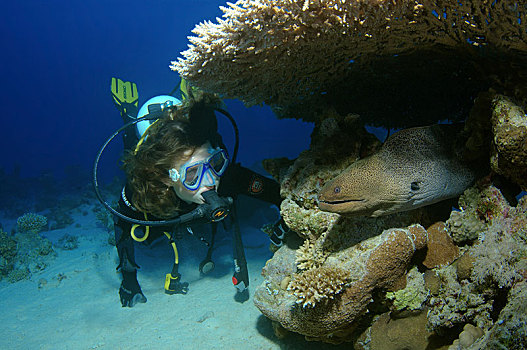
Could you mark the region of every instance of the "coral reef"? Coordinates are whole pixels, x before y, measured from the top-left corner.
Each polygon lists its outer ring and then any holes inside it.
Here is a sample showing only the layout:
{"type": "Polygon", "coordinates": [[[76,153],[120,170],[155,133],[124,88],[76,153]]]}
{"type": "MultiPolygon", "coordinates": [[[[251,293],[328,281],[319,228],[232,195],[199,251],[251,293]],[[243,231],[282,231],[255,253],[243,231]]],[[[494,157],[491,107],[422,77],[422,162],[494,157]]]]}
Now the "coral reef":
{"type": "Polygon", "coordinates": [[[527,190],[527,116],[522,108],[515,104],[509,99],[501,95],[496,95],[493,101],[493,111],[491,120],[492,124],[493,138],[493,150],[491,156],[491,165],[493,170],[507,177],[514,182],[521,186],[523,190],[527,190]]]}
{"type": "Polygon", "coordinates": [[[459,339],[456,339],[453,343],[447,350],[455,350],[466,349],[470,347],[474,342],[484,334],[483,330],[468,323],[463,327],[463,331],[459,334],[459,339]]]}
{"type": "Polygon", "coordinates": [[[464,255],[469,254],[471,260],[470,267],[472,279],[479,284],[484,284],[489,281],[496,282],[500,288],[510,286],[516,280],[520,278],[520,268],[518,264],[523,263],[527,254],[527,199],[523,196],[516,207],[511,207],[500,191],[494,185],[485,185],[480,188],[474,187],[469,189],[460,197],[459,204],[461,211],[453,211],[447,225],[452,232],[455,241],[461,242],[478,240],[464,255]],[[464,223],[473,223],[465,226],[464,223]]]}
{"type": "Polygon", "coordinates": [[[301,247],[297,251],[296,261],[298,269],[303,270],[308,270],[319,267],[326,259],[329,254],[328,252],[324,250],[322,244],[324,240],[319,240],[313,241],[306,239],[301,247]]]}
{"type": "Polygon", "coordinates": [[[217,23],[205,22],[195,27],[189,50],[172,67],[195,86],[230,97],[238,97],[248,104],[268,103],[280,117],[294,117],[316,122],[309,149],[294,160],[265,161],[265,167],[280,181],[282,197],[281,213],[286,223],[305,242],[283,245],[263,267],[264,282],[255,292],[254,302],[284,336],[286,330],[303,334],[307,338],[333,343],[360,339],[365,348],[430,347],[430,338],[410,344],[410,338],[398,343],[388,327],[394,326],[393,334],[401,334],[407,329],[419,329],[419,337],[434,335],[469,348],[510,347],[515,336],[521,345],[525,338],[525,280],[527,276],[527,197],[511,203],[511,193],[498,183],[498,173],[507,179],[504,186],[516,191],[515,185],[525,190],[527,133],[525,111],[527,92],[524,81],[527,76],[527,12],[522,2],[479,0],[465,3],[451,0],[399,1],[241,0],[222,9],[225,14],[217,23]],[[449,202],[377,218],[353,217],[319,211],[317,194],[324,185],[353,163],[377,152],[382,145],[363,129],[363,122],[390,128],[429,125],[446,118],[451,121],[466,120],[461,143],[451,142],[465,161],[478,163],[477,185],[464,191],[455,210],[449,202]],[[476,341],[476,327],[486,334],[476,341]]]}
{"type": "Polygon", "coordinates": [[[18,221],[19,232],[17,232],[12,236],[0,230],[0,279],[4,277],[11,282],[16,282],[30,277],[32,273],[40,271],[46,268],[50,261],[56,255],[51,242],[47,239],[38,234],[45,221],[45,217],[39,216],[34,214],[26,215],[23,219],[18,221]]]}
{"type": "Polygon", "coordinates": [[[472,1],[468,3],[451,0],[348,1],[240,0],[221,9],[225,14],[214,23],[206,21],[194,27],[189,47],[177,61],[172,62],[171,68],[193,84],[205,90],[222,94],[229,98],[238,98],[249,104],[265,103],[275,107],[277,114],[314,120],[329,106],[337,107],[342,113],[355,112],[367,117],[368,121],[389,126],[411,126],[427,124],[445,117],[455,118],[460,105],[471,103],[474,95],[492,85],[524,98],[527,94],[521,82],[527,73],[525,54],[527,50],[526,13],[521,4],[513,1],[472,1]],[[380,95],[384,96],[384,103],[378,103],[380,95]]]}
{"type": "Polygon", "coordinates": [[[64,250],[73,250],[77,248],[79,244],[77,236],[73,236],[68,234],[66,234],[58,240],[58,247],[64,250]]]}
{"type": "Polygon", "coordinates": [[[472,323],[483,329],[488,329],[493,323],[491,316],[493,308],[493,298],[496,294],[491,290],[479,290],[476,285],[465,281],[458,282],[456,278],[456,272],[453,266],[444,267],[435,270],[441,281],[440,293],[436,296],[432,296],[427,303],[430,307],[427,317],[429,329],[444,334],[447,330],[466,323],[472,323]]]}
{"type": "Polygon", "coordinates": [[[14,240],[16,240],[18,249],[17,252],[16,261],[14,266],[16,270],[25,271],[25,276],[28,277],[33,273],[44,270],[48,265],[49,263],[56,255],[51,242],[46,238],[32,232],[26,231],[28,232],[19,232],[14,235],[14,240]]]}
{"type": "MultiPolygon", "coordinates": [[[[316,205],[315,193],[323,183],[349,163],[379,148],[357,126],[351,133],[342,118],[332,116],[335,120],[316,127],[310,150],[305,151],[293,162],[266,163],[273,169],[281,182],[282,194],[285,198],[280,209],[284,220],[304,241],[296,245],[284,246],[278,250],[262,271],[266,281],[256,290],[254,301],[263,314],[284,329],[303,334],[306,338],[333,343],[352,340],[370,347],[375,321],[379,315],[387,314],[391,321],[412,316],[421,309],[426,316],[426,334],[433,335],[428,342],[436,338],[442,339],[442,345],[447,345],[459,337],[468,345],[468,335],[459,335],[466,324],[471,324],[487,333],[496,326],[497,316],[507,301],[507,291],[527,278],[527,196],[520,198],[516,206],[511,206],[498,187],[493,185],[493,177],[484,177],[460,196],[457,204],[459,209],[452,209],[452,204],[432,206],[375,218],[342,216],[338,214],[321,212],[316,205]],[[342,128],[354,138],[348,144],[351,153],[319,154],[328,148],[319,146],[341,132],[342,128]],[[285,169],[275,164],[286,165],[285,169]]],[[[477,135],[474,129],[468,133],[477,135]]],[[[388,339],[386,344],[394,344],[388,339]]]]}
{"type": "Polygon", "coordinates": [[[359,340],[354,348],[366,350],[372,349],[377,350],[417,350],[428,349],[428,339],[432,332],[427,331],[425,326],[426,322],[426,313],[422,313],[399,319],[392,319],[388,313],[382,314],[375,322],[370,329],[369,339],[359,340]]]}
{"type": "Polygon", "coordinates": [[[296,302],[304,307],[313,307],[318,304],[329,299],[334,299],[338,294],[342,292],[350,280],[350,272],[339,268],[329,268],[324,266],[310,269],[300,274],[296,275],[287,288],[298,298],[296,302]]]}
{"type": "Polygon", "coordinates": [[[476,262],[471,272],[471,276],[474,282],[481,285],[489,282],[496,283],[499,288],[510,287],[513,283],[521,278],[519,271],[514,267],[518,262],[522,256],[526,257],[527,251],[525,245],[522,246],[512,235],[513,233],[507,230],[506,226],[497,223],[492,225],[482,234],[481,241],[470,250],[470,253],[476,262]]]}
{"type": "Polygon", "coordinates": [[[386,297],[390,300],[393,300],[393,308],[398,311],[406,309],[407,310],[417,310],[421,309],[428,298],[430,292],[426,289],[425,284],[424,276],[418,271],[417,267],[413,267],[408,273],[406,277],[406,287],[397,291],[386,293],[386,297]]]}
{"type": "Polygon", "coordinates": [[[475,261],[474,257],[471,254],[467,252],[465,254],[461,255],[461,257],[457,260],[455,264],[457,277],[458,281],[469,279],[471,276],[475,261]]]}
{"type": "Polygon", "coordinates": [[[17,218],[17,230],[20,232],[30,232],[37,233],[43,230],[47,226],[48,222],[46,217],[39,214],[31,213],[27,213],[17,218]]]}
{"type": "Polygon", "coordinates": [[[3,276],[7,276],[13,268],[14,263],[15,263],[14,259],[17,254],[17,245],[16,241],[5,232],[0,229],[0,280],[3,276]]]}
{"type": "Polygon", "coordinates": [[[428,236],[428,249],[427,254],[423,263],[427,268],[433,268],[448,265],[454,261],[459,255],[459,249],[453,242],[444,223],[442,222],[438,222],[427,228],[428,236]]]}
{"type": "Polygon", "coordinates": [[[264,315],[281,324],[285,328],[305,335],[311,338],[329,341],[341,341],[350,337],[353,332],[352,323],[365,314],[374,289],[384,289],[395,290],[404,286],[406,270],[415,250],[425,247],[427,231],[421,226],[415,225],[404,229],[392,229],[349,248],[336,252],[329,256],[321,266],[298,274],[294,250],[281,248],[277,253],[281,258],[269,260],[262,272],[266,279],[262,285],[256,290],[254,302],[264,315]],[[287,277],[291,277],[291,283],[286,291],[279,287],[282,280],[287,277]],[[330,291],[327,297],[319,295],[326,289],[330,291]],[[289,266],[282,266],[286,260],[289,266]],[[338,283],[330,287],[332,281],[338,283]],[[291,257],[283,259],[284,254],[291,257]],[[318,303],[322,299],[325,303],[318,303]]]}
{"type": "Polygon", "coordinates": [[[487,330],[495,324],[492,314],[496,312],[495,303],[503,292],[524,280],[527,267],[527,199],[522,198],[516,207],[511,207],[498,189],[490,184],[468,189],[459,201],[462,212],[453,211],[450,219],[461,220],[467,216],[472,217],[471,222],[480,221],[478,225],[471,226],[473,231],[466,232],[475,242],[464,247],[463,259],[457,261],[457,268],[453,265],[435,270],[442,280],[441,290],[438,296],[430,299],[429,304],[431,308],[428,317],[429,327],[440,332],[465,323],[473,323],[482,329],[487,330]],[[461,267],[462,263],[468,266],[461,267]]]}
{"type": "Polygon", "coordinates": [[[486,333],[484,337],[474,343],[470,348],[475,350],[480,349],[499,349],[518,350],[527,348],[527,281],[522,281],[514,286],[509,292],[507,305],[501,311],[497,320],[491,329],[486,333]]]}

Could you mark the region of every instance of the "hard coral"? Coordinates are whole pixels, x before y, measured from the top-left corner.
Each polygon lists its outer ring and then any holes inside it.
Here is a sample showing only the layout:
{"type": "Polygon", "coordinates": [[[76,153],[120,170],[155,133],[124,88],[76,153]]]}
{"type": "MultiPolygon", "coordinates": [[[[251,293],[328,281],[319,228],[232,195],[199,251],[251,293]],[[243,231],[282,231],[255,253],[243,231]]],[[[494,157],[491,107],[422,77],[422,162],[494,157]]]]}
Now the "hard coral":
{"type": "Polygon", "coordinates": [[[350,280],[350,272],[339,268],[317,267],[296,275],[289,285],[288,290],[292,291],[294,295],[298,297],[296,302],[304,307],[315,307],[316,304],[335,298],[338,294],[342,292],[350,280]]]}
{"type": "Polygon", "coordinates": [[[423,274],[420,273],[416,267],[413,267],[408,273],[406,278],[407,280],[405,288],[394,292],[388,292],[386,296],[388,299],[393,300],[393,306],[395,310],[417,310],[421,309],[425,301],[428,299],[429,293],[425,286],[425,282],[423,274]]]}
{"type": "Polygon", "coordinates": [[[440,332],[458,325],[468,323],[472,323],[483,329],[488,329],[492,324],[491,312],[493,308],[493,294],[489,293],[483,293],[477,289],[475,284],[466,283],[466,281],[458,282],[456,278],[456,271],[454,266],[451,265],[446,267],[435,270],[442,281],[439,295],[431,297],[427,303],[430,308],[428,314],[428,329],[435,331],[440,332]]]}
{"type": "Polygon", "coordinates": [[[0,280],[4,276],[8,274],[13,268],[14,264],[14,259],[17,254],[17,244],[15,240],[10,237],[7,233],[0,229],[0,280]]]}
{"type": "Polygon", "coordinates": [[[17,228],[19,232],[30,232],[37,233],[41,231],[47,224],[47,218],[41,215],[33,213],[27,213],[17,219],[17,228]]]}
{"type": "Polygon", "coordinates": [[[453,211],[450,218],[447,222],[447,226],[452,232],[455,241],[461,242],[478,239],[475,245],[469,248],[468,253],[472,259],[471,278],[478,284],[485,284],[489,282],[495,282],[500,288],[507,287],[520,278],[520,268],[517,264],[527,253],[527,219],[525,201],[521,199],[517,207],[511,207],[499,189],[491,185],[487,185],[480,188],[476,187],[466,190],[459,200],[461,212],[453,211]]]}
{"type": "MultiPolygon", "coordinates": [[[[438,294],[429,300],[428,326],[437,332],[467,323],[472,323],[485,330],[497,326],[491,316],[492,312],[500,311],[498,300],[508,288],[514,288],[519,284],[524,285],[527,250],[527,200],[521,199],[516,207],[511,207],[497,188],[488,184],[467,190],[460,200],[460,206],[462,210],[456,220],[467,220],[471,218],[481,223],[467,228],[466,235],[477,238],[475,244],[463,247],[464,255],[453,265],[435,270],[441,279],[441,287],[438,294]]],[[[514,303],[518,295],[511,293],[509,297],[509,303],[514,303]]],[[[490,344],[489,339],[483,346],[478,348],[484,348],[490,344]]],[[[460,226],[450,225],[455,228],[460,226]]]]}
{"type": "Polygon", "coordinates": [[[296,260],[299,270],[309,270],[318,267],[323,264],[329,253],[323,249],[323,244],[324,240],[319,240],[313,241],[306,239],[303,244],[297,251],[296,260]]]}
{"type": "Polygon", "coordinates": [[[500,174],[502,174],[520,186],[527,191],[527,115],[523,109],[504,96],[498,95],[493,100],[492,128],[494,136],[493,141],[494,147],[491,158],[491,165],[493,170],[500,174]]]}
{"type": "Polygon", "coordinates": [[[429,346],[429,337],[432,333],[426,330],[426,312],[421,312],[420,314],[398,319],[393,319],[387,313],[380,316],[371,327],[371,340],[369,346],[361,347],[357,346],[356,349],[370,350],[419,350],[433,348],[435,347],[429,346]]]}
{"type": "Polygon", "coordinates": [[[422,248],[426,245],[427,233],[421,225],[414,225],[404,229],[387,230],[380,235],[348,248],[332,253],[320,267],[294,274],[287,293],[277,290],[281,282],[289,273],[296,270],[296,262],[290,258],[284,259],[283,254],[294,256],[295,252],[282,247],[277,253],[281,258],[269,260],[263,272],[265,279],[264,283],[257,289],[254,301],[263,314],[282,325],[286,329],[314,338],[326,341],[341,341],[350,338],[353,331],[353,322],[363,316],[372,297],[372,292],[376,289],[394,290],[404,286],[407,267],[416,249],[422,248]],[[298,303],[309,307],[297,307],[298,303]],[[279,265],[287,262],[287,266],[279,265]],[[275,273],[282,270],[285,273],[275,273]],[[324,299],[325,303],[318,303],[324,299]]]}
{"type": "Polygon", "coordinates": [[[444,222],[438,222],[427,229],[428,235],[428,239],[427,248],[428,246],[427,254],[423,263],[426,267],[431,268],[448,265],[454,261],[459,255],[459,248],[453,243],[444,222]]]}
{"type": "Polygon", "coordinates": [[[508,302],[499,315],[497,321],[494,325],[487,333],[484,338],[476,342],[474,349],[497,349],[522,350],[527,348],[527,282],[524,281],[515,285],[510,291],[508,297],[508,302]]]}
{"type": "Polygon", "coordinates": [[[497,76],[496,80],[506,87],[509,79],[526,73],[524,55],[527,50],[525,25],[527,16],[522,5],[514,1],[501,1],[413,0],[381,1],[309,0],[305,1],[283,0],[241,0],[220,9],[225,13],[216,23],[205,21],[194,28],[189,47],[177,61],[172,62],[171,68],[193,84],[205,90],[223,94],[230,98],[238,98],[249,104],[267,103],[282,115],[312,119],[320,117],[318,112],[330,104],[349,109],[352,104],[354,111],[393,124],[424,124],[423,118],[432,115],[437,120],[455,112],[460,101],[469,100],[492,80],[491,75],[497,76]],[[391,116],[394,110],[406,115],[406,119],[397,121],[391,116]],[[436,106],[427,113],[419,113],[434,102],[436,106]],[[447,95],[444,100],[437,103],[438,97],[447,95]],[[377,103],[382,95],[385,103],[377,103]]]}

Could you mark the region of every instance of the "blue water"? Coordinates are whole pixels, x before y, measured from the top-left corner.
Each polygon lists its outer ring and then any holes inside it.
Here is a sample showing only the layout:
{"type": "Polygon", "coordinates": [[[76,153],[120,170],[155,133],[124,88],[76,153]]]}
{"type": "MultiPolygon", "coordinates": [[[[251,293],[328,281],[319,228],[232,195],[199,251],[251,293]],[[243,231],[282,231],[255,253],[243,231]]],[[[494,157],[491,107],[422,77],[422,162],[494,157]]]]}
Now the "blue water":
{"type": "MultiPolygon", "coordinates": [[[[169,93],[179,81],[179,76],[168,68],[170,61],[179,57],[179,53],[187,48],[187,38],[196,24],[222,15],[219,6],[225,2],[216,0],[169,1],[165,0],[143,1],[138,0],[124,1],[45,1],[31,0],[3,2],[1,10],[4,15],[0,25],[0,41],[2,52],[0,56],[2,91],[0,95],[3,129],[0,145],[2,149],[2,169],[10,175],[16,168],[22,177],[37,177],[44,174],[62,177],[66,167],[77,166],[88,174],[91,170],[94,157],[101,143],[116,129],[121,126],[121,119],[111,100],[109,88],[112,75],[138,83],[141,104],[154,95],[169,93]]],[[[226,101],[229,110],[236,119],[240,130],[240,149],[238,159],[247,167],[264,158],[284,156],[293,158],[308,147],[312,125],[294,120],[278,120],[267,107],[244,108],[240,101],[226,101]]],[[[108,178],[119,172],[117,162],[122,144],[116,141],[109,148],[101,177],[108,178]]],[[[227,121],[220,119],[220,127],[228,144],[232,144],[232,134],[227,121]]]]}

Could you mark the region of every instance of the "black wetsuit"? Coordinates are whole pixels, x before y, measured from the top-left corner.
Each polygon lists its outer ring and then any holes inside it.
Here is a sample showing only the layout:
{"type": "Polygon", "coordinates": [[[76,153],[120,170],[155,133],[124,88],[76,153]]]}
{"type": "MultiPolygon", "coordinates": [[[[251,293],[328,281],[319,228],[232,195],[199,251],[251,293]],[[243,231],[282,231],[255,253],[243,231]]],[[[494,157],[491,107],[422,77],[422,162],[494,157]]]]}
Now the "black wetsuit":
{"type": "MultiPolygon", "coordinates": [[[[280,194],[280,186],[276,181],[258,174],[237,164],[230,164],[225,172],[221,177],[220,185],[218,189],[219,196],[236,198],[240,194],[256,198],[275,205],[279,207],[282,200],[280,194]]],[[[120,262],[118,268],[122,267],[126,262],[126,258],[134,268],[139,268],[134,257],[134,249],[133,240],[130,233],[132,225],[131,223],[120,218],[117,218],[114,224],[116,245],[118,251],[120,262]]],[[[144,213],[135,209],[131,203],[132,192],[128,185],[123,189],[119,203],[119,211],[127,216],[135,219],[144,220],[144,213]]],[[[168,227],[158,226],[156,227],[150,227],[150,233],[147,241],[155,240],[165,232],[173,230],[173,227],[168,227]]],[[[197,204],[186,204],[181,214],[189,212],[195,208],[197,204]]],[[[152,215],[148,215],[148,220],[160,220],[152,215]]]]}
{"type": "MultiPolygon", "coordinates": [[[[240,194],[249,196],[280,206],[281,200],[279,184],[273,180],[260,175],[235,163],[231,163],[221,177],[218,193],[219,197],[231,197],[235,199],[240,194]]],[[[137,279],[137,265],[134,254],[134,243],[131,234],[132,223],[116,217],[114,224],[116,245],[119,257],[119,263],[118,267],[121,271],[123,278],[119,292],[122,306],[133,306],[136,300],[146,301],[137,279]]],[[[190,121],[199,126],[201,132],[205,133],[212,145],[226,149],[220,136],[217,132],[217,119],[212,109],[205,107],[191,110],[189,116],[190,121]]],[[[144,213],[134,208],[131,202],[132,195],[130,186],[126,186],[122,191],[119,203],[119,211],[129,217],[141,220],[145,219],[144,213]]],[[[134,149],[138,139],[134,127],[125,131],[124,138],[125,149],[134,149]]],[[[172,232],[175,227],[157,227],[150,227],[147,242],[151,242],[161,236],[165,232],[172,232]]],[[[197,204],[186,204],[180,214],[185,214],[196,208],[197,204]]],[[[236,245],[234,254],[245,261],[244,253],[239,251],[240,247],[236,245]]],[[[148,214],[147,221],[155,221],[160,219],[148,214]]],[[[123,119],[126,122],[134,119],[124,114],[123,119]]],[[[231,213],[230,218],[236,218],[231,213]]],[[[239,236],[239,231],[234,234],[239,236]]]]}

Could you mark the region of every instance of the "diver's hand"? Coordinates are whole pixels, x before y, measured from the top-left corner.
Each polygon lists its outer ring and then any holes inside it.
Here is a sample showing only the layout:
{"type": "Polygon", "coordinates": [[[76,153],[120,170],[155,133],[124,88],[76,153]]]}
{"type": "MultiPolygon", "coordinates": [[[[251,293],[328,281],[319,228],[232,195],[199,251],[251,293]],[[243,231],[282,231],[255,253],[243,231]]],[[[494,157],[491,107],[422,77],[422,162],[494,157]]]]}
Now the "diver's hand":
{"type": "Polygon", "coordinates": [[[119,290],[119,294],[122,307],[132,307],[138,303],[145,303],[147,300],[142,292],[137,279],[137,271],[135,270],[132,272],[122,270],[123,279],[119,290]]]}

